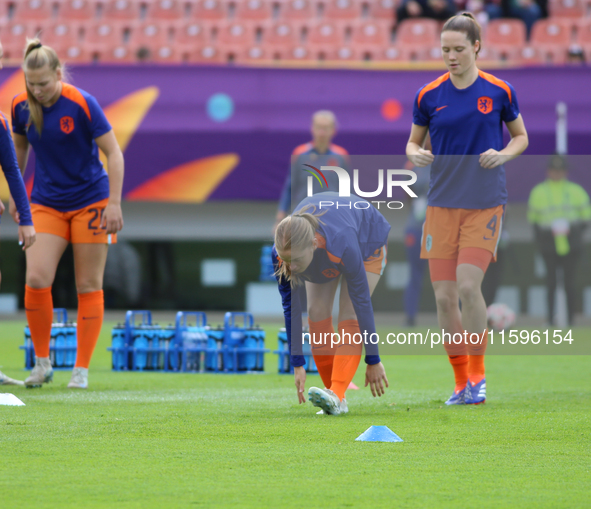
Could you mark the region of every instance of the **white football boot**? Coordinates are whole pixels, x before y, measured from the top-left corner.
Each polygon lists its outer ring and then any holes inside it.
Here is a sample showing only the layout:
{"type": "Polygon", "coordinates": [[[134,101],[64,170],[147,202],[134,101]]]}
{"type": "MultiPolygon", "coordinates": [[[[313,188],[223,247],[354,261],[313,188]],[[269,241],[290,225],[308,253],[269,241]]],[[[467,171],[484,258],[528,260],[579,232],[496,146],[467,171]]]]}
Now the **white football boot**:
{"type": "MultiPolygon", "coordinates": [[[[346,399],[343,399],[340,403],[341,412],[339,413],[344,414],[348,413],[348,407],[346,399]]],[[[318,415],[325,415],[326,413],[321,409],[315,414],[318,415]]]]}
{"type": "Polygon", "coordinates": [[[11,378],[0,372],[0,385],[7,385],[24,386],[24,382],[22,381],[16,380],[11,378]]]}
{"type": "Polygon", "coordinates": [[[341,412],[341,403],[338,397],[335,393],[328,389],[322,389],[315,387],[311,387],[308,392],[309,400],[313,405],[321,408],[326,414],[333,415],[339,415],[341,412]]]}
{"type": "Polygon", "coordinates": [[[84,389],[88,389],[88,368],[75,367],[72,372],[72,376],[70,381],[67,387],[69,388],[84,389]]]}
{"type": "Polygon", "coordinates": [[[53,369],[49,358],[43,358],[35,357],[35,365],[29,377],[25,381],[24,383],[27,388],[32,388],[41,387],[45,383],[53,382],[53,369]]]}

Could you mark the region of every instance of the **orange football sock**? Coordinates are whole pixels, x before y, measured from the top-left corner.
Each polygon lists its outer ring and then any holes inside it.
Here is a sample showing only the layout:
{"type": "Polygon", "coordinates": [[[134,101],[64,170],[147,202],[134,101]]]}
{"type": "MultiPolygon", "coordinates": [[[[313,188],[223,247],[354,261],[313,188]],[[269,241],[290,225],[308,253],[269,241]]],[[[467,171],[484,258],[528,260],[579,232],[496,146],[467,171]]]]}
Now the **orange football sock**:
{"type": "Polygon", "coordinates": [[[482,334],[480,334],[481,342],[476,345],[468,344],[468,352],[469,356],[468,363],[468,377],[472,385],[475,385],[485,378],[485,370],[484,361],[485,353],[488,341],[488,331],[486,331],[482,334]]]}
{"type": "Polygon", "coordinates": [[[103,290],[79,294],[78,295],[77,352],[75,367],[88,368],[94,350],[101,330],[104,314],[104,305],[103,290]]]}
{"type": "Polygon", "coordinates": [[[51,331],[53,319],[53,302],[52,298],[51,287],[39,289],[34,289],[25,284],[25,307],[27,319],[31,334],[31,338],[34,345],[35,355],[38,357],[45,358],[49,357],[50,351],[50,345],[51,331]]]}
{"type": "Polygon", "coordinates": [[[325,387],[330,388],[333,365],[335,348],[331,348],[330,334],[334,334],[332,320],[332,316],[326,319],[316,322],[308,320],[310,333],[317,343],[323,344],[312,344],[312,353],[317,369],[325,387]]]}
{"type": "Polygon", "coordinates": [[[458,344],[452,342],[450,343],[444,343],[444,347],[448,355],[449,361],[454,371],[455,383],[455,387],[454,391],[456,393],[465,388],[468,380],[468,358],[466,345],[462,342],[458,344]]]}
{"type": "Polygon", "coordinates": [[[362,349],[362,344],[354,344],[353,339],[354,334],[360,334],[359,324],[357,320],[345,320],[338,323],[338,332],[342,337],[345,332],[345,338],[341,337],[341,341],[335,355],[332,376],[332,382],[330,388],[342,401],[345,397],[345,393],[357,370],[360,362],[362,349]]]}
{"type": "Polygon", "coordinates": [[[469,361],[467,355],[457,355],[453,356],[448,356],[450,364],[452,365],[454,372],[455,381],[455,385],[454,392],[457,393],[465,388],[468,380],[468,365],[469,361]]]}

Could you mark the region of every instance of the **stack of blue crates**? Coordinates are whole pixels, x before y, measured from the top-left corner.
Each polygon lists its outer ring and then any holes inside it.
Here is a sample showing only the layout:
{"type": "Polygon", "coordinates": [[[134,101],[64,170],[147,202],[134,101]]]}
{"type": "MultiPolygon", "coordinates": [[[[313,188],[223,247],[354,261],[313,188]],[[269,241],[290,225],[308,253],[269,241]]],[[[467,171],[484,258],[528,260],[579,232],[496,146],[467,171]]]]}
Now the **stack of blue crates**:
{"type": "Polygon", "coordinates": [[[112,330],[112,346],[108,350],[112,352],[112,369],[116,371],[127,370],[145,371],[202,372],[241,372],[264,371],[264,353],[269,352],[264,347],[265,334],[263,330],[254,326],[253,316],[248,313],[226,313],[224,327],[211,328],[207,323],[206,315],[202,312],[177,312],[175,326],[162,327],[152,323],[151,313],[147,311],[127,311],[125,325],[119,325],[112,330]],[[243,325],[237,322],[242,319],[243,325]]]}
{"type": "MultiPolygon", "coordinates": [[[[278,335],[278,350],[273,353],[278,354],[278,374],[293,374],[294,370],[290,362],[290,355],[286,330],[285,328],[281,328],[278,335]]],[[[309,344],[309,339],[303,343],[303,353],[305,360],[304,369],[309,373],[318,373],[313,357],[310,342],[309,344]]]]}
{"type": "MultiPolygon", "coordinates": [[[[77,352],[77,324],[68,322],[68,318],[66,309],[60,308],[53,309],[54,319],[51,330],[50,347],[50,359],[54,369],[72,369],[75,363],[77,352]]],[[[28,324],[24,330],[24,345],[19,348],[25,351],[25,369],[32,369],[35,364],[35,353],[28,324]]]]}

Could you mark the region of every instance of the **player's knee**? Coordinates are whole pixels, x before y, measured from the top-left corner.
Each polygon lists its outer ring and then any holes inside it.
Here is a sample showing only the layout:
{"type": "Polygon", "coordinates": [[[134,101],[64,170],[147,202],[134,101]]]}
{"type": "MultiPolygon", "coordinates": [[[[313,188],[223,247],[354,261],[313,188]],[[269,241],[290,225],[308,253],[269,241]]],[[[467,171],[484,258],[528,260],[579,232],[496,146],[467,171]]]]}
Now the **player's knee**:
{"type": "Polygon", "coordinates": [[[357,321],[357,316],[353,309],[349,310],[341,310],[339,311],[338,320],[339,324],[341,322],[350,320],[357,321]]]}
{"type": "Polygon", "coordinates": [[[321,321],[326,319],[332,315],[332,308],[323,303],[324,304],[313,304],[308,307],[308,314],[310,321],[315,322],[321,321]]]}
{"type": "Polygon", "coordinates": [[[94,292],[102,289],[102,280],[98,279],[88,278],[90,279],[83,279],[76,282],[76,288],[78,294],[94,292]]]}
{"type": "Polygon", "coordinates": [[[465,305],[469,305],[477,300],[480,294],[480,287],[474,282],[470,280],[458,282],[458,291],[460,299],[465,305]]]}
{"type": "Polygon", "coordinates": [[[31,288],[37,289],[46,288],[53,284],[53,277],[40,271],[32,270],[28,270],[26,276],[26,284],[31,288]]]}
{"type": "Polygon", "coordinates": [[[440,292],[435,294],[437,308],[440,312],[448,314],[452,311],[454,305],[457,305],[452,298],[452,296],[444,292],[440,292]]]}

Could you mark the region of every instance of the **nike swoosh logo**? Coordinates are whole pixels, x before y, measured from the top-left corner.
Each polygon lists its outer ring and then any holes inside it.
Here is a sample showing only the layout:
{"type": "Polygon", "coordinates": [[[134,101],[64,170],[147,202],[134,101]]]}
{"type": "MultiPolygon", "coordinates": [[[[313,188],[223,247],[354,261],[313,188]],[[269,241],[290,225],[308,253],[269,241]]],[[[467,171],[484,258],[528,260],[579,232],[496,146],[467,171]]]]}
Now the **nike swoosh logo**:
{"type": "Polygon", "coordinates": [[[491,238],[483,237],[484,240],[494,240],[494,237],[491,238]]]}
{"type": "Polygon", "coordinates": [[[94,236],[106,233],[104,231],[100,231],[98,232],[93,232],[93,234],[94,236]]]}
{"type": "Polygon", "coordinates": [[[436,108],[436,111],[439,111],[447,107],[449,105],[447,105],[440,107],[436,108]]]}
{"type": "Polygon", "coordinates": [[[94,317],[82,317],[83,320],[97,319],[100,317],[96,316],[94,317]]]}

